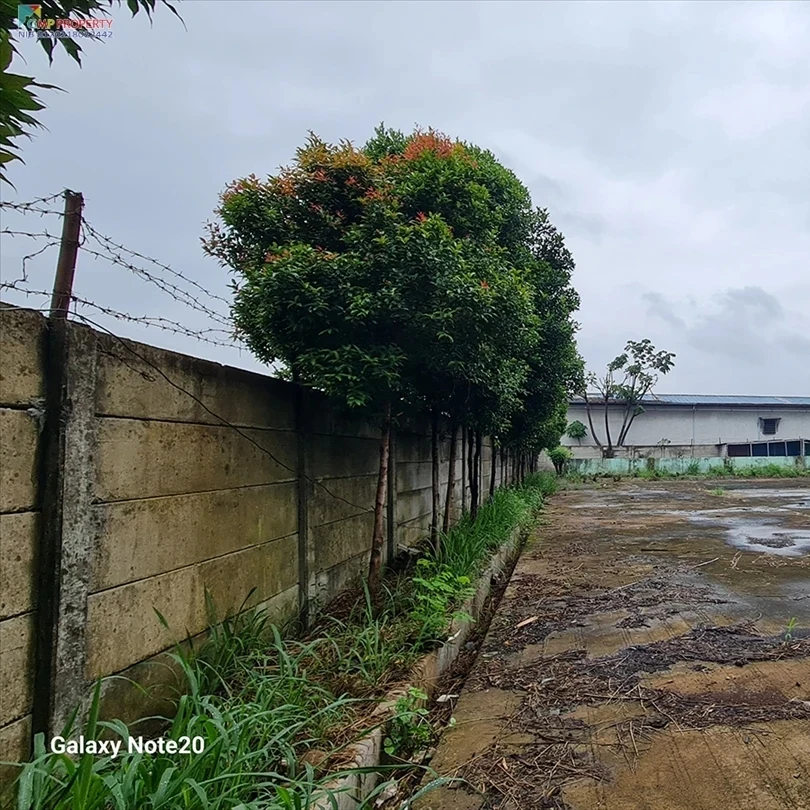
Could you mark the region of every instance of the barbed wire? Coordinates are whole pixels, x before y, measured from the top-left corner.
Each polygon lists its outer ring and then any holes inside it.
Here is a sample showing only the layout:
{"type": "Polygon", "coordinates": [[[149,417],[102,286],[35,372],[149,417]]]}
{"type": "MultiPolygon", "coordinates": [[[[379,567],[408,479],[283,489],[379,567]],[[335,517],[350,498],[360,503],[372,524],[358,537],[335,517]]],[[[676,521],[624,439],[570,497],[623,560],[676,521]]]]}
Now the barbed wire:
{"type": "Polygon", "coordinates": [[[192,309],[206,315],[216,322],[228,327],[232,323],[228,317],[202,303],[197,297],[173,283],[154,275],[148,271],[129,262],[120,255],[111,255],[89,248],[82,244],[81,252],[128,270],[145,281],[152,284],[179,302],[192,309]]]}
{"type": "MultiPolygon", "coordinates": [[[[172,333],[190,337],[205,343],[232,348],[239,348],[239,338],[231,331],[219,328],[211,328],[195,330],[179,322],[160,316],[138,316],[122,312],[72,294],[69,300],[76,305],[91,308],[100,313],[118,320],[156,328],[172,333]],[[229,335],[227,339],[212,337],[216,334],[229,335]]],[[[20,280],[0,283],[0,289],[14,290],[28,296],[35,295],[48,297],[52,294],[47,291],[33,289],[21,286],[20,280]]]]}
{"type": "Polygon", "coordinates": [[[26,231],[19,231],[4,227],[0,232],[0,233],[11,236],[19,236],[31,238],[47,238],[59,241],[60,237],[55,234],[52,234],[47,231],[36,232],[26,231]]]}
{"type": "MultiPolygon", "coordinates": [[[[242,342],[235,333],[231,318],[201,300],[204,295],[211,300],[230,305],[226,298],[213,292],[181,272],[160,261],[125,246],[98,231],[82,216],[80,236],[80,248],[82,253],[129,271],[142,280],[153,285],[180,303],[206,316],[223,327],[233,336],[229,342],[219,341],[219,345],[236,346],[242,342]],[[136,264],[127,257],[140,259],[162,272],[191,286],[196,292],[191,291],[147,268],[136,264]]],[[[40,231],[22,230],[5,227],[0,232],[7,236],[49,240],[41,250],[23,258],[21,277],[5,288],[23,291],[19,284],[28,282],[27,264],[30,260],[51,247],[60,243],[61,237],[45,229],[40,231]]],[[[106,307],[108,314],[121,320],[134,321],[209,342],[215,342],[205,335],[206,330],[194,330],[164,318],[149,318],[145,316],[134,316],[106,307]]],[[[47,211],[37,206],[61,196],[57,194],[27,202],[3,203],[4,207],[24,213],[34,212],[63,214],[59,211],[47,211]]],[[[103,313],[105,308],[85,299],[83,303],[103,313]]],[[[74,296],[74,301],[81,301],[74,296]]]]}
{"type": "Polygon", "coordinates": [[[25,213],[38,213],[44,215],[48,214],[55,215],[63,215],[64,211],[57,209],[44,209],[37,207],[62,197],[65,192],[58,192],[58,193],[38,198],[25,202],[13,202],[0,200],[0,210],[4,209],[17,211],[25,213]]]}
{"type": "Polygon", "coordinates": [[[45,245],[34,252],[23,256],[21,262],[21,271],[22,275],[12,283],[28,283],[28,276],[27,265],[29,261],[40,255],[52,247],[58,246],[60,242],[60,238],[50,234],[46,231],[41,233],[14,231],[7,228],[3,228],[0,233],[15,236],[24,236],[32,238],[46,238],[49,240],[45,245]]]}
{"type": "MultiPolygon", "coordinates": [[[[208,298],[230,305],[227,299],[212,292],[184,274],[157,260],[130,249],[101,234],[82,216],[80,246],[81,252],[128,270],[190,308],[205,314],[228,329],[216,327],[194,330],[179,322],[160,316],[135,316],[72,294],[70,300],[74,306],[72,314],[89,325],[111,336],[129,352],[162,377],[167,383],[196,402],[210,415],[245,439],[283,468],[305,480],[331,497],[364,514],[373,514],[375,509],[355,503],[335,493],[321,481],[304,474],[284,462],[238,427],[211,409],[194,394],[172,380],[160,368],[134,349],[130,343],[102,325],[76,310],[78,306],[91,308],[106,316],[190,337],[206,343],[234,348],[241,342],[230,319],[203,303],[197,295],[128,260],[125,256],[137,258],[190,285],[208,298]],[[213,334],[229,334],[230,340],[216,339],[213,334]],[[98,246],[97,250],[87,245],[88,236],[98,246]]],[[[0,289],[13,290],[27,296],[50,296],[51,292],[29,288],[25,263],[49,248],[60,244],[62,238],[46,231],[25,231],[3,228],[0,232],[10,236],[49,240],[45,246],[23,259],[23,277],[11,282],[0,282],[0,289]]],[[[0,207],[25,213],[56,214],[63,215],[62,211],[42,209],[38,206],[63,196],[61,193],[22,203],[0,203],[0,207]]],[[[425,533],[426,527],[394,520],[394,524],[400,529],[425,533]]],[[[50,312],[50,307],[24,307],[37,312],[50,312]]]]}
{"type": "Polygon", "coordinates": [[[159,261],[117,243],[110,238],[101,234],[88,223],[84,221],[83,226],[87,234],[109,250],[115,250],[124,252],[134,257],[147,261],[163,270],[188,283],[209,297],[230,306],[230,302],[225,298],[208,290],[197,282],[182,273],[159,261]]]}

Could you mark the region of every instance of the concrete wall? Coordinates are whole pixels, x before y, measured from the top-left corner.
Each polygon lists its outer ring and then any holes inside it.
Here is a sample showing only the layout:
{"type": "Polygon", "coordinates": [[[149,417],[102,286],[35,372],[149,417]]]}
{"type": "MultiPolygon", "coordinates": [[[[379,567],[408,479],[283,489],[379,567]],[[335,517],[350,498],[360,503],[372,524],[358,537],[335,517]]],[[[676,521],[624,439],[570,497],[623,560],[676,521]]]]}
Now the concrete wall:
{"type": "Polygon", "coordinates": [[[805,471],[806,466],[805,457],[783,457],[757,458],[747,457],[728,459],[718,457],[698,458],[661,458],[655,459],[653,468],[645,458],[575,458],[569,464],[569,470],[585,475],[627,475],[636,472],[642,473],[649,472],[653,469],[670,474],[695,474],[709,473],[715,470],[733,471],[743,474],[748,470],[753,470],[767,466],[805,471]]]}
{"type": "MultiPolygon", "coordinates": [[[[649,447],[664,442],[674,445],[708,445],[769,440],[810,438],[810,408],[793,408],[713,407],[701,406],[696,408],[654,405],[649,407],[635,419],[628,435],[628,444],[649,447]],[[776,436],[763,436],[760,427],[760,418],[780,418],[776,436]]],[[[588,435],[580,441],[564,436],[561,442],[572,448],[576,455],[580,455],[580,448],[592,447],[596,445],[591,434],[584,405],[570,405],[568,412],[568,422],[579,421],[588,427],[588,435]]],[[[592,407],[594,426],[600,439],[605,442],[604,407],[592,407]]],[[[621,413],[619,408],[611,408],[609,422],[614,443],[621,427],[621,413]]]]}
{"type": "MultiPolygon", "coordinates": [[[[325,604],[368,565],[379,448],[379,428],[336,412],[322,397],[286,382],[116,338],[70,322],[46,330],[44,319],[35,312],[0,308],[2,355],[0,410],[2,444],[0,622],[0,760],[26,756],[34,707],[34,726],[53,730],[87,694],[94,679],[120,674],[158,688],[171,674],[170,669],[146,666],[179,640],[203,633],[209,624],[205,595],[209,591],[220,614],[238,608],[253,588],[252,603],[266,605],[278,622],[297,616],[301,606],[325,604]],[[34,690],[36,575],[43,583],[35,656],[41,675],[34,690]],[[47,416],[42,434],[42,397],[48,394],[47,416]],[[37,571],[35,555],[54,563],[37,571]],[[39,522],[41,500],[49,519],[39,522]]],[[[386,550],[419,542],[428,531],[431,507],[431,475],[429,425],[399,427],[393,442],[392,470],[396,486],[390,499],[386,550]]],[[[103,713],[131,720],[144,711],[143,699],[121,679],[105,681],[103,713]]],[[[482,491],[488,490],[491,450],[484,442],[482,491]]],[[[448,480],[449,438],[444,438],[441,482],[448,480]]],[[[455,514],[461,513],[461,486],[456,487],[455,514]]],[[[463,475],[460,440],[455,479],[463,475]]]]}
{"type": "MultiPolygon", "coordinates": [[[[625,459],[641,459],[652,458],[657,459],[704,458],[723,458],[726,454],[726,445],[718,445],[714,444],[706,445],[697,444],[693,445],[672,445],[667,444],[651,446],[632,445],[615,449],[615,457],[625,459]]],[[[602,457],[601,452],[597,446],[584,444],[580,445],[569,445],[575,459],[598,459],[602,457]]]]}
{"type": "MultiPolygon", "coordinates": [[[[220,611],[234,610],[255,587],[254,602],[266,603],[280,620],[291,617],[298,604],[298,452],[294,396],[286,383],[142,345],[129,344],[131,351],[110,336],[96,335],[97,373],[95,388],[95,478],[91,522],[91,573],[87,597],[87,645],[84,675],[86,681],[121,671],[169,646],[176,638],[201,632],[208,625],[204,595],[207,588],[220,611]],[[171,629],[162,625],[156,611],[161,613],[171,629]]],[[[342,470],[324,465],[323,473],[349,478],[353,484],[354,471],[365,471],[365,444],[370,442],[358,436],[342,470]]],[[[329,438],[337,446],[342,436],[329,438]]]]}
{"type": "MultiPolygon", "coordinates": [[[[30,736],[34,673],[34,612],[37,606],[36,563],[40,515],[39,464],[40,437],[44,400],[44,320],[35,313],[12,311],[0,314],[0,463],[0,761],[12,761],[27,756],[30,736]]],[[[5,775],[0,767],[0,784],[5,775]]]]}

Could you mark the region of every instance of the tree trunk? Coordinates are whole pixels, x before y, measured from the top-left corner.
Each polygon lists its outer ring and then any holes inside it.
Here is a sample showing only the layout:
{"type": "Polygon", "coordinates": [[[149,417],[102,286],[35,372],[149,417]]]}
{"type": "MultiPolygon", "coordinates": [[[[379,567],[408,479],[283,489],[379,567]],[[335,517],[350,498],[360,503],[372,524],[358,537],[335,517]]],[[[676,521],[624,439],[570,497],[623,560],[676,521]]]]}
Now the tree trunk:
{"type": "Polygon", "coordinates": [[[480,509],[483,502],[483,476],[484,472],[483,455],[483,437],[481,432],[478,432],[476,440],[476,458],[477,490],[477,504],[480,509]]]}
{"type": "Polygon", "coordinates": [[[432,474],[432,516],[430,532],[430,540],[434,549],[438,551],[439,547],[439,529],[441,517],[440,512],[441,495],[440,490],[440,457],[439,434],[439,414],[438,409],[434,408],[432,413],[431,428],[431,452],[432,474]]]}
{"type": "Polygon", "coordinates": [[[476,514],[475,493],[474,458],[474,431],[468,427],[467,434],[467,468],[469,487],[469,499],[470,515],[474,518],[476,514]]]}
{"type": "Polygon", "coordinates": [[[478,453],[478,431],[470,431],[470,514],[474,521],[478,511],[478,472],[480,467],[478,453]]]}
{"type": "Polygon", "coordinates": [[[450,449],[448,463],[449,467],[444,516],[443,519],[443,531],[446,535],[451,527],[454,497],[458,431],[458,425],[453,421],[451,429],[450,449]]]}
{"type": "Polygon", "coordinates": [[[466,514],[468,505],[467,500],[467,430],[466,426],[462,426],[461,431],[461,448],[462,452],[461,467],[462,510],[462,515],[466,514]]]}
{"type": "Polygon", "coordinates": [[[603,446],[595,430],[593,420],[590,402],[585,392],[584,396],[586,408],[586,413],[589,425],[594,442],[596,443],[602,455],[603,455],[603,446]]]}
{"type": "Polygon", "coordinates": [[[480,431],[475,431],[473,436],[474,440],[474,450],[471,455],[473,461],[472,466],[472,470],[471,513],[474,520],[477,515],[478,510],[480,503],[480,485],[481,481],[480,477],[481,467],[481,449],[482,439],[480,431]]]}
{"type": "Polygon", "coordinates": [[[491,445],[491,467],[489,487],[489,500],[493,498],[495,490],[497,466],[497,447],[493,441],[491,445]]]}
{"type": "Polygon", "coordinates": [[[604,417],[606,436],[606,446],[603,451],[604,458],[613,458],[614,454],[613,449],[609,423],[609,397],[606,396],[604,400],[604,406],[605,410],[604,417]]]}
{"type": "Polygon", "coordinates": [[[368,575],[368,583],[371,594],[375,597],[379,592],[381,583],[382,551],[384,539],[384,516],[387,497],[390,442],[391,404],[386,402],[383,425],[381,431],[379,457],[378,479],[376,492],[374,512],[374,525],[368,575]]]}

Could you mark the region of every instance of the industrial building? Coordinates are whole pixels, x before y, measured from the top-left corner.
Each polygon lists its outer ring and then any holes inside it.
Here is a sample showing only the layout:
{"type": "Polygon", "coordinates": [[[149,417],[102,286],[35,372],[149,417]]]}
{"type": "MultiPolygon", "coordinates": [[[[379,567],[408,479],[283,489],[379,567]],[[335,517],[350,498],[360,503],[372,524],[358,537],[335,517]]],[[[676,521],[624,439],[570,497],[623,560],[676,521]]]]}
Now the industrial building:
{"type": "MultiPolygon", "coordinates": [[[[685,394],[651,394],[642,401],[643,412],[636,416],[621,448],[615,448],[615,458],[706,458],[797,457],[810,455],[810,397],[689,395],[685,394]]],[[[572,450],[575,459],[593,459],[603,457],[598,444],[606,445],[605,405],[598,402],[598,395],[588,395],[591,402],[591,422],[583,398],[572,398],[568,411],[568,423],[581,422],[588,432],[581,440],[565,435],[561,442],[572,450]]],[[[621,431],[624,404],[616,400],[608,405],[608,423],[614,446],[621,431]]]]}

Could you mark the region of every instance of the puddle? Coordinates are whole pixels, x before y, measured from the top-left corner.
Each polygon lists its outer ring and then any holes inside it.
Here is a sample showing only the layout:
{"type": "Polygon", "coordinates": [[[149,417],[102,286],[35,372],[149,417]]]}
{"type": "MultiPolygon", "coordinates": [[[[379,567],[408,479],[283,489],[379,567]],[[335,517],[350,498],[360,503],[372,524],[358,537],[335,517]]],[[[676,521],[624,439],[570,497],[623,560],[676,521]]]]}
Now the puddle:
{"type": "Polygon", "coordinates": [[[729,487],[728,492],[741,495],[747,498],[764,498],[768,497],[775,498],[793,498],[810,499],[810,490],[798,489],[763,488],[750,489],[733,487],[729,487]]]}
{"type": "Polygon", "coordinates": [[[810,530],[800,530],[788,528],[777,522],[765,519],[747,519],[739,517],[731,517],[724,519],[717,512],[687,513],[688,520],[693,523],[715,526],[723,529],[727,544],[742,550],[788,557],[798,557],[810,553],[810,530]]]}
{"type": "Polygon", "coordinates": [[[795,529],[780,522],[784,514],[789,521],[797,509],[810,508],[801,503],[770,507],[759,506],[755,507],[736,506],[696,510],[651,510],[642,514],[652,516],[682,517],[691,523],[722,530],[725,542],[735,548],[762,554],[771,554],[787,557],[798,557],[810,554],[810,525],[805,529],[795,529]]]}

